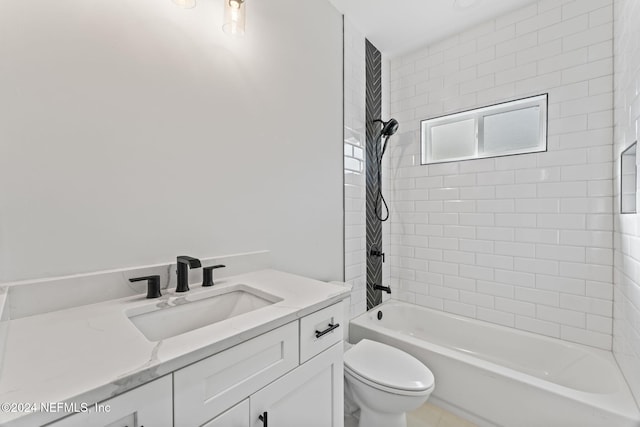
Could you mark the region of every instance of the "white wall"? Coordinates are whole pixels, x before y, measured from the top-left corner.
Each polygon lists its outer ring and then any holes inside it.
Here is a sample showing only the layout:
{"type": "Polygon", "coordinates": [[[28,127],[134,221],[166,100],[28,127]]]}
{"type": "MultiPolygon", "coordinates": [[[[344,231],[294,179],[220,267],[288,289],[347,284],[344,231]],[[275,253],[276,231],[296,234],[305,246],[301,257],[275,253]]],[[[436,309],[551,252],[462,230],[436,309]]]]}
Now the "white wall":
{"type": "Polygon", "coordinates": [[[612,0],[542,0],[415,52],[391,61],[391,114],[400,121],[401,134],[392,142],[389,174],[393,174],[392,245],[392,279],[402,291],[395,297],[441,310],[610,350],[612,341],[612,72],[612,0]],[[421,166],[419,127],[421,119],[546,92],[550,95],[548,152],[544,153],[421,166]]]}
{"type": "Polygon", "coordinates": [[[615,56],[615,130],[614,153],[616,161],[614,187],[615,194],[614,205],[614,281],[615,285],[614,302],[614,316],[613,351],[638,402],[640,402],[640,222],[637,214],[620,215],[619,183],[620,169],[619,155],[622,151],[639,138],[640,128],[640,28],[640,3],[634,0],[614,0],[615,22],[614,52],[615,56]]]}
{"type": "Polygon", "coordinates": [[[345,281],[352,285],[349,315],[353,318],[366,311],[366,170],[365,166],[366,152],[365,100],[366,88],[365,37],[353,24],[349,19],[345,17],[344,24],[344,173],[345,221],[345,281]]]}
{"type": "Polygon", "coordinates": [[[209,256],[265,249],[272,250],[275,267],[321,279],[343,279],[342,207],[342,21],[339,13],[326,1],[310,2],[303,7],[293,0],[256,1],[247,3],[247,36],[237,41],[221,33],[223,1],[200,1],[194,10],[181,10],[169,0],[101,0],[88,2],[32,0],[0,3],[0,271],[0,282],[171,261],[177,255],[209,256]]]}

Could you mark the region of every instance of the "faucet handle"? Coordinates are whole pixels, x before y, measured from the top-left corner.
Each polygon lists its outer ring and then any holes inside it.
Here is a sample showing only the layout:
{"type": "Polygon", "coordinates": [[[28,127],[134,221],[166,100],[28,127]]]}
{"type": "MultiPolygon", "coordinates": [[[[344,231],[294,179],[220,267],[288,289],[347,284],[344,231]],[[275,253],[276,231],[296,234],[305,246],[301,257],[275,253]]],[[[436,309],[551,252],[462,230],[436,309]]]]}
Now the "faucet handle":
{"type": "Polygon", "coordinates": [[[148,281],[147,296],[145,297],[149,299],[154,298],[162,297],[160,290],[160,275],[153,275],[151,276],[132,278],[128,280],[131,282],[148,281]]]}
{"type": "Polygon", "coordinates": [[[203,270],[203,281],[202,286],[205,287],[209,287],[214,285],[213,278],[213,270],[216,269],[220,268],[224,268],[227,266],[223,265],[213,265],[215,266],[204,267],[203,270]]]}
{"type": "Polygon", "coordinates": [[[382,262],[385,263],[385,253],[380,251],[376,247],[372,247],[371,252],[370,250],[370,255],[374,257],[380,257],[382,258],[382,262]]]}

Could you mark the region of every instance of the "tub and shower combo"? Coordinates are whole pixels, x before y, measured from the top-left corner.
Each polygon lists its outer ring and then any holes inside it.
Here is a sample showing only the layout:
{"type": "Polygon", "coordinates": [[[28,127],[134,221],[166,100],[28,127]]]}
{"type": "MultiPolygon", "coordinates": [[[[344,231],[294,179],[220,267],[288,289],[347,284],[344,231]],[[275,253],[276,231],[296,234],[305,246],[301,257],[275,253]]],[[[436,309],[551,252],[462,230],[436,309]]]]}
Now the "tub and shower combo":
{"type": "Polygon", "coordinates": [[[392,345],[418,358],[434,373],[435,390],[429,399],[436,404],[466,417],[480,426],[535,427],[640,427],[640,413],[611,353],[588,347],[421,307],[392,300],[350,321],[350,340],[355,343],[365,338],[392,345]]]}

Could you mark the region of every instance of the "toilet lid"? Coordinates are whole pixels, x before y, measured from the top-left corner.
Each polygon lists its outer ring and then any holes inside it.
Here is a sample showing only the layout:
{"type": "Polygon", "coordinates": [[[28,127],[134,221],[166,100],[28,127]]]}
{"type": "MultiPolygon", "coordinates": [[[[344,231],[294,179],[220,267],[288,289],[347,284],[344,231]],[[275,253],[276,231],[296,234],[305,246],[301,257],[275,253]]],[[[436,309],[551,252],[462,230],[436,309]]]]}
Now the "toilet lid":
{"type": "Polygon", "coordinates": [[[434,376],[427,367],[414,357],[396,348],[377,342],[363,339],[344,354],[344,364],[346,368],[357,375],[377,384],[394,389],[410,391],[422,391],[430,389],[434,383],[434,376]]]}

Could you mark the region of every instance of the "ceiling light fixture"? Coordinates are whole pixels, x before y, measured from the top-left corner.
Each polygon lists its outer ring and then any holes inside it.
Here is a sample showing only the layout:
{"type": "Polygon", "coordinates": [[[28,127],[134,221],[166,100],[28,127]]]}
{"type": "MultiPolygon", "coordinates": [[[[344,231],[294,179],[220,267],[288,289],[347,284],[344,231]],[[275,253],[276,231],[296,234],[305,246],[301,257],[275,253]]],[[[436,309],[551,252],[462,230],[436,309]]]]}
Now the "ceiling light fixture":
{"type": "Polygon", "coordinates": [[[184,9],[187,9],[194,8],[196,4],[196,0],[173,0],[174,3],[184,9]]]}
{"type": "Polygon", "coordinates": [[[224,0],[225,4],[225,8],[223,30],[226,33],[230,35],[240,37],[244,35],[245,31],[245,23],[246,19],[245,8],[245,0],[224,0]]]}

